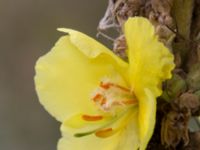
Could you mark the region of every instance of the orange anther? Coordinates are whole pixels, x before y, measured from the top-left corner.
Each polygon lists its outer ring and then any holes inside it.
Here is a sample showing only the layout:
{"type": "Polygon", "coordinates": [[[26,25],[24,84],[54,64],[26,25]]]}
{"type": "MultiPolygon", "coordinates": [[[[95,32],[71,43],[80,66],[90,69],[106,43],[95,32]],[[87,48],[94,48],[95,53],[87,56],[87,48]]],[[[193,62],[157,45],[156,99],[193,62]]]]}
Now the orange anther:
{"type": "Polygon", "coordinates": [[[90,121],[96,121],[104,119],[103,118],[103,116],[98,115],[100,116],[94,116],[86,115],[82,115],[83,120],[90,121]]]}
{"type": "Polygon", "coordinates": [[[98,92],[92,99],[95,101],[99,101],[100,99],[100,98],[104,97],[100,94],[98,92]]]}
{"type": "Polygon", "coordinates": [[[112,128],[106,128],[108,129],[103,129],[99,131],[98,131],[94,134],[98,137],[105,138],[110,136],[114,134],[114,132],[112,128]]]}
{"type": "Polygon", "coordinates": [[[120,89],[126,92],[130,92],[131,91],[127,88],[121,86],[117,84],[109,83],[105,83],[101,82],[100,84],[100,88],[101,87],[105,89],[109,89],[111,87],[115,87],[120,89]]]}
{"type": "Polygon", "coordinates": [[[114,84],[110,83],[106,83],[100,82],[100,87],[101,87],[105,89],[109,89],[110,87],[111,86],[114,84]]]}

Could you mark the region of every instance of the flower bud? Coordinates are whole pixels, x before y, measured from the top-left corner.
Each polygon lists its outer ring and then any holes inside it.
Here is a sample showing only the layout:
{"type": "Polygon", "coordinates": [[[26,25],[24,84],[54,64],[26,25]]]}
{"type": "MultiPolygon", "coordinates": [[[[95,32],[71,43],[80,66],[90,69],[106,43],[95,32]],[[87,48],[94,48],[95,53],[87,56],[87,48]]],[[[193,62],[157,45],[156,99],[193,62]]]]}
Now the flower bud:
{"type": "Polygon", "coordinates": [[[182,77],[176,74],[173,74],[173,77],[169,80],[166,82],[166,88],[163,93],[162,98],[163,98],[168,101],[173,99],[175,98],[182,93],[186,91],[187,87],[186,83],[182,77]]]}

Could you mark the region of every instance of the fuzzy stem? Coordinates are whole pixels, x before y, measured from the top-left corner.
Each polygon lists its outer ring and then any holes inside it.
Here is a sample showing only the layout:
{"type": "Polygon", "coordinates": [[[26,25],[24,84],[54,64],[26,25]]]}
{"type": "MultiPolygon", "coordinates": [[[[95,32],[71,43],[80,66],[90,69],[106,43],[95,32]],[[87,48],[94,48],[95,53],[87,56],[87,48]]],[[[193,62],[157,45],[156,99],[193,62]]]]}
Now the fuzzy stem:
{"type": "Polygon", "coordinates": [[[186,55],[187,55],[190,48],[190,39],[191,25],[193,12],[194,4],[194,0],[174,0],[172,11],[172,15],[175,21],[175,22],[177,29],[177,35],[176,40],[173,45],[173,49],[176,55],[178,53],[182,59],[182,64],[184,64],[186,55]]]}

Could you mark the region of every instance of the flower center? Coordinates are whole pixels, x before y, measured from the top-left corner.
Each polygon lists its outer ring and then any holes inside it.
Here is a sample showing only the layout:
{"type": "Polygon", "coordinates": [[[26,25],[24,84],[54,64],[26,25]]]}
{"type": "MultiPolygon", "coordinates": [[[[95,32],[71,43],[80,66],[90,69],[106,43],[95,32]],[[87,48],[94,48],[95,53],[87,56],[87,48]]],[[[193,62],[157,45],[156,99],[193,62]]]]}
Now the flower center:
{"type": "Polygon", "coordinates": [[[129,88],[120,85],[109,81],[110,80],[104,80],[100,82],[99,86],[95,91],[92,97],[92,99],[99,108],[101,110],[105,112],[108,112],[115,113],[130,106],[135,105],[138,103],[135,96],[134,95],[129,88]]]}
{"type": "Polygon", "coordinates": [[[89,131],[74,134],[75,137],[81,137],[86,136],[91,134],[95,134],[97,137],[104,138],[111,136],[118,132],[119,130],[125,126],[125,125],[124,121],[129,119],[126,118],[129,117],[131,112],[132,112],[132,108],[138,104],[138,102],[136,98],[131,90],[125,86],[122,86],[122,84],[118,84],[115,82],[110,82],[110,80],[105,79],[107,80],[102,80],[99,85],[96,89],[91,98],[92,100],[96,105],[103,113],[100,113],[100,115],[92,115],[84,114],[81,116],[83,120],[89,123],[93,122],[99,122],[99,125],[98,127],[89,131]],[[108,120],[103,123],[100,123],[102,120],[108,120]]]}

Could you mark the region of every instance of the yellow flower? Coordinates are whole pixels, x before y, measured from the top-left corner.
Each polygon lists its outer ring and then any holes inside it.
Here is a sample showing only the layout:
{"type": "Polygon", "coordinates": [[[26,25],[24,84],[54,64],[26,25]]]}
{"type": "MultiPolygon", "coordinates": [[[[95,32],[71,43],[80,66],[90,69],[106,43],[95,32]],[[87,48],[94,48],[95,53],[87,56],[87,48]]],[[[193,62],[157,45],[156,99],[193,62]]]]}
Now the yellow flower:
{"type": "Polygon", "coordinates": [[[163,81],[171,77],[171,71],[174,67],[173,56],[165,46],[158,41],[158,37],[154,33],[154,28],[148,20],[140,17],[129,18],[124,26],[124,30],[127,43],[127,54],[129,59],[128,63],[122,60],[115,55],[108,49],[93,39],[82,33],[69,29],[58,29],[68,35],[61,37],[54,47],[49,53],[37,60],[35,82],[36,88],[40,101],[49,113],[53,115],[58,121],[62,122],[61,131],[63,136],[58,143],[58,150],[127,150],[145,149],[152,135],[155,123],[156,111],[156,98],[162,93],[161,86],[163,81]]]}

